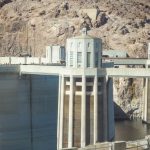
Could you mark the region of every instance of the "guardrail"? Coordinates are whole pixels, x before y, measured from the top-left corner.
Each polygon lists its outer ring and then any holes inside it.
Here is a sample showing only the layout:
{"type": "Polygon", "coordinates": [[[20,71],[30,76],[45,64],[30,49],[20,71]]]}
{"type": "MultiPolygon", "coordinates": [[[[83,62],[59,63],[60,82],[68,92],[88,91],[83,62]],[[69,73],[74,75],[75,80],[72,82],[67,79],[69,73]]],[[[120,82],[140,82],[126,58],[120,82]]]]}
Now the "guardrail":
{"type": "Polygon", "coordinates": [[[149,144],[150,138],[145,138],[145,139],[133,141],[127,141],[129,142],[122,141],[118,142],[120,141],[113,142],[103,143],[97,143],[99,144],[88,146],[90,147],[81,148],[78,150],[150,150],[150,146],[149,144]]]}

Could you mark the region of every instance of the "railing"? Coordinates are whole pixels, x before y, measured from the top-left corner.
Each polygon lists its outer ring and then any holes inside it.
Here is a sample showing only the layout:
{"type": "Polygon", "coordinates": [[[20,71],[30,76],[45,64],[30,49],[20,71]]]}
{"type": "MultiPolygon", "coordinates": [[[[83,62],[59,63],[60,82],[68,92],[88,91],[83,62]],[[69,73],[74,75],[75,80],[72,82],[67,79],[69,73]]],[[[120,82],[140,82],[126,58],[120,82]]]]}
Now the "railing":
{"type": "MultiPolygon", "coordinates": [[[[136,141],[126,142],[126,148],[122,149],[119,149],[114,146],[115,142],[110,143],[106,143],[104,146],[103,143],[98,145],[99,144],[95,145],[92,145],[94,146],[78,149],[81,150],[149,150],[150,148],[150,146],[147,140],[138,140],[136,141]]],[[[124,141],[123,143],[125,144],[124,141]]]]}

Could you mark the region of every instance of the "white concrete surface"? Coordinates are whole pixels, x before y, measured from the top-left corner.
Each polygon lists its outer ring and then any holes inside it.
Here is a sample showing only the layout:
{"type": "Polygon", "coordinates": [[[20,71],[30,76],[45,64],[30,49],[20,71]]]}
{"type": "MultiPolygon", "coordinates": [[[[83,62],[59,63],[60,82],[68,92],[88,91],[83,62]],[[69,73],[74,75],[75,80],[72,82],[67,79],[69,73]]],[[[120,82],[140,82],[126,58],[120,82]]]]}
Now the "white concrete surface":
{"type": "Polygon", "coordinates": [[[82,92],[81,107],[81,146],[83,149],[86,145],[86,78],[83,74],[82,79],[82,92]]]}
{"type": "Polygon", "coordinates": [[[60,121],[59,130],[58,128],[59,132],[59,141],[56,141],[60,144],[58,145],[59,149],[62,149],[63,147],[63,120],[64,122],[63,117],[64,103],[64,82],[65,84],[64,80],[64,76],[62,74],[61,79],[61,84],[60,88],[62,88],[58,90],[62,92],[58,94],[60,94],[60,99],[58,100],[60,104],[60,111],[59,109],[60,113],[60,121]]]}
{"type": "Polygon", "coordinates": [[[74,80],[73,76],[70,76],[70,88],[69,103],[69,120],[68,135],[68,148],[74,147],[73,146],[73,107],[74,93],[74,80]]]}
{"type": "Polygon", "coordinates": [[[95,145],[98,140],[98,79],[97,74],[94,78],[94,143],[95,145]]]}
{"type": "Polygon", "coordinates": [[[9,57],[0,57],[0,64],[9,64],[10,60],[9,62],[9,57]]]}
{"type": "Polygon", "coordinates": [[[85,30],[86,31],[82,31],[82,35],[80,36],[67,39],[66,48],[66,65],[67,67],[82,68],[90,68],[101,67],[101,57],[102,47],[102,43],[101,39],[97,38],[94,38],[88,35],[87,36],[87,31],[85,30]]]}
{"type": "Polygon", "coordinates": [[[56,45],[52,45],[54,46],[46,46],[46,57],[48,61],[48,63],[60,63],[61,61],[65,61],[65,48],[62,46],[56,45]]]}

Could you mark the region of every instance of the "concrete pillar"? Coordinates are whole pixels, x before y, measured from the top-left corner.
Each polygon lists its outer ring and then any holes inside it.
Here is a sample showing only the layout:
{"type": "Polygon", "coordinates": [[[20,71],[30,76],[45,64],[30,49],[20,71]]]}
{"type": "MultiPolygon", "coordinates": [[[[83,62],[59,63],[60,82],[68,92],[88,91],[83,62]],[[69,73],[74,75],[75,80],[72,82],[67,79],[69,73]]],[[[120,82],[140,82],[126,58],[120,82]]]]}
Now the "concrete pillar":
{"type": "Polygon", "coordinates": [[[59,134],[59,149],[62,149],[63,147],[63,116],[64,102],[64,77],[62,74],[61,85],[61,89],[58,91],[61,91],[60,95],[61,93],[60,97],[59,102],[60,100],[60,119],[59,134]]]}
{"type": "Polygon", "coordinates": [[[117,141],[113,143],[112,146],[112,150],[126,150],[126,142],[124,141],[117,141]]]}
{"type": "Polygon", "coordinates": [[[149,124],[150,124],[150,91],[149,93],[150,87],[150,79],[149,78],[145,78],[144,81],[144,102],[143,117],[142,116],[143,120],[144,121],[149,124]]]}
{"type": "Polygon", "coordinates": [[[107,75],[105,79],[105,77],[103,78],[104,80],[102,89],[103,89],[102,93],[103,91],[103,125],[104,129],[103,134],[103,140],[106,140],[107,142],[108,136],[108,131],[107,133],[108,125],[108,106],[107,95],[107,93],[108,95],[107,90],[108,77],[107,75]]]}
{"type": "MultiPolygon", "coordinates": [[[[145,122],[147,122],[147,106],[148,102],[147,104],[148,100],[148,78],[144,78],[143,81],[144,82],[143,85],[143,98],[144,100],[143,105],[143,109],[142,120],[145,122]]],[[[145,64],[145,68],[148,68],[148,64],[145,64]]],[[[148,56],[149,56],[149,55],[148,54],[148,56]]]]}
{"type": "Polygon", "coordinates": [[[148,78],[144,78],[144,82],[143,80],[144,84],[143,82],[144,85],[143,90],[144,88],[143,95],[144,99],[143,97],[144,101],[143,106],[144,104],[143,109],[143,113],[142,120],[146,122],[147,122],[147,96],[148,92],[147,94],[148,86],[148,78]]]}
{"type": "Polygon", "coordinates": [[[59,149],[59,144],[60,130],[60,109],[61,107],[60,106],[61,94],[60,95],[61,91],[61,81],[62,77],[60,75],[59,77],[59,84],[58,97],[58,114],[57,118],[58,116],[57,121],[57,149],[59,149]]]}
{"type": "Polygon", "coordinates": [[[81,110],[81,147],[85,147],[86,143],[86,78],[83,74],[82,79],[82,95],[81,110]]]}
{"type": "Polygon", "coordinates": [[[73,145],[73,106],[74,92],[74,81],[73,76],[70,76],[70,91],[69,106],[69,118],[68,133],[68,148],[71,148],[73,145]]]}
{"type": "Polygon", "coordinates": [[[107,96],[107,104],[108,110],[107,108],[108,113],[107,118],[108,116],[108,127],[107,132],[108,130],[107,136],[108,134],[108,140],[110,141],[114,138],[115,132],[114,128],[115,130],[114,119],[114,110],[113,95],[113,80],[112,78],[108,78],[107,83],[107,93],[108,91],[107,96]]]}
{"type": "Polygon", "coordinates": [[[48,63],[52,63],[52,51],[53,47],[51,46],[47,46],[46,49],[46,58],[48,61],[48,63]]]}
{"type": "Polygon", "coordinates": [[[98,82],[97,77],[98,79],[97,74],[94,78],[94,143],[95,145],[98,140],[98,82]]]}

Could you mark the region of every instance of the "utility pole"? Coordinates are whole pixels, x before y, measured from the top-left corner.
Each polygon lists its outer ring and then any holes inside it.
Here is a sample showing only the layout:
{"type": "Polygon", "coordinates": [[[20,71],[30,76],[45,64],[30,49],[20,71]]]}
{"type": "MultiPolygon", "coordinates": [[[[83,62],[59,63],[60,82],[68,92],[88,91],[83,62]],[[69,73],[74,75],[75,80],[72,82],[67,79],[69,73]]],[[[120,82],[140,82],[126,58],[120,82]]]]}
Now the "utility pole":
{"type": "Polygon", "coordinates": [[[33,39],[34,37],[33,45],[34,43],[33,50],[33,55],[35,58],[35,52],[36,44],[35,46],[36,42],[35,37],[36,39],[35,34],[36,26],[33,26],[33,39]]]}

